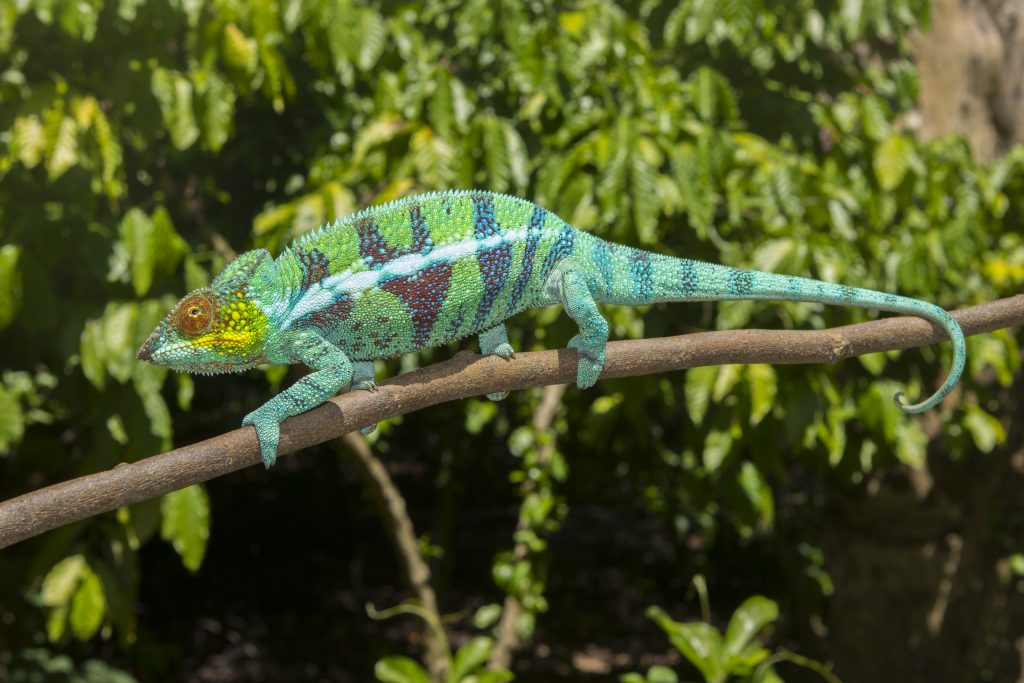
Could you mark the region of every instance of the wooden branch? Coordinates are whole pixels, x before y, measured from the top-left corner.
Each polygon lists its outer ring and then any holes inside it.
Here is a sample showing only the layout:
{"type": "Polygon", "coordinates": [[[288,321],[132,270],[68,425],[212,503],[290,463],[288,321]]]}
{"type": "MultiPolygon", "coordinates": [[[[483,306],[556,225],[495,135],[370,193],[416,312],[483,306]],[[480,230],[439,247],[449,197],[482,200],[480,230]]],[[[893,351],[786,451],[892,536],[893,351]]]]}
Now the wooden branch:
{"type": "MultiPolygon", "coordinates": [[[[445,402],[495,392],[574,382],[576,371],[576,351],[563,349],[519,354],[511,361],[461,352],[451,359],[383,382],[378,392],[345,393],[312,410],[283,423],[279,454],[292,453],[386,419],[445,402]]],[[[831,329],[805,331],[748,329],[700,333],[653,339],[609,342],[603,379],[667,372],[700,366],[739,363],[825,363],[868,353],[926,345],[946,340],[944,331],[921,318],[897,317],[831,329]]],[[[122,463],[109,470],[53,485],[0,503],[0,548],[75,521],[148,499],[261,462],[255,430],[248,427],[131,463],[122,463]]],[[[952,312],[968,336],[1024,324],[1024,294],[952,312]]]]}
{"type": "MultiPolygon", "coordinates": [[[[442,619],[434,590],[430,582],[430,572],[419,551],[418,543],[404,499],[390,477],[383,463],[375,456],[363,435],[358,432],[350,432],[344,436],[344,440],[355,457],[355,462],[369,490],[397,559],[403,580],[424,609],[433,614],[439,623],[442,619]]],[[[422,632],[424,640],[424,659],[433,681],[445,680],[448,672],[448,659],[447,644],[440,642],[429,624],[424,624],[422,632]]]]}

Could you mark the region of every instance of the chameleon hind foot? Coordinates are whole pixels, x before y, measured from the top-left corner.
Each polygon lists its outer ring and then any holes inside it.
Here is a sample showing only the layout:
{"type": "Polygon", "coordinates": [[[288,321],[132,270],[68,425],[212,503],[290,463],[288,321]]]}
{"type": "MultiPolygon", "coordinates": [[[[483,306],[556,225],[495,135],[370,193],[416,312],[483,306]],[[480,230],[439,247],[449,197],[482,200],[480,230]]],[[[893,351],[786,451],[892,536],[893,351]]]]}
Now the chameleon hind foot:
{"type": "MultiPolygon", "coordinates": [[[[479,334],[479,341],[482,355],[496,355],[506,360],[511,360],[514,356],[514,350],[507,338],[507,332],[504,324],[500,324],[479,334]]],[[[500,401],[507,397],[509,392],[504,391],[486,394],[488,399],[494,401],[500,401]]]]}
{"type": "Polygon", "coordinates": [[[600,313],[593,295],[584,279],[571,271],[564,274],[561,285],[562,304],[566,312],[579,326],[579,333],[569,341],[568,347],[576,349],[578,355],[577,386],[581,389],[589,388],[595,384],[604,366],[605,360],[605,351],[609,330],[607,322],[600,313]]]}
{"type": "MultiPolygon", "coordinates": [[[[376,393],[378,390],[378,386],[375,380],[375,365],[373,361],[357,361],[353,363],[353,373],[350,391],[357,391],[361,390],[376,393]]],[[[376,423],[360,429],[361,434],[367,435],[376,430],[377,425],[376,423]]]]}

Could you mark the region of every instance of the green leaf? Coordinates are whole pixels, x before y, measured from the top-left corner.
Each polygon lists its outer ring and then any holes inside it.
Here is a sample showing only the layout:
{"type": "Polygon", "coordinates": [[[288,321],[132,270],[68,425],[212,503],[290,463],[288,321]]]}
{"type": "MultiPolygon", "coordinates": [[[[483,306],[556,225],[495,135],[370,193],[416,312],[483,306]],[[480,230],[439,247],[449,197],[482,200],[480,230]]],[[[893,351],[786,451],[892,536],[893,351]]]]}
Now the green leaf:
{"type": "Polygon", "coordinates": [[[228,82],[217,73],[213,71],[207,71],[204,75],[204,84],[199,101],[199,108],[204,147],[215,152],[220,150],[231,135],[235,106],[236,94],[228,82]]]}
{"type": "Polygon", "coordinates": [[[168,272],[175,268],[183,255],[187,250],[187,246],[174,229],[166,209],[158,207],[151,218],[138,208],[132,208],[125,215],[119,227],[121,242],[128,254],[132,285],[137,295],[142,296],[149,291],[157,270],[168,272]]]}
{"type": "Polygon", "coordinates": [[[690,417],[694,424],[700,425],[707,411],[711,395],[711,390],[716,380],[719,370],[719,366],[704,366],[688,369],[686,373],[684,391],[690,417]]]}
{"type": "Polygon", "coordinates": [[[915,469],[924,466],[928,438],[918,421],[911,419],[906,419],[897,425],[895,430],[896,450],[896,456],[903,463],[915,469]]]}
{"type": "Polygon", "coordinates": [[[972,436],[976,446],[982,453],[988,453],[998,444],[1005,443],[1006,433],[999,419],[978,407],[969,405],[966,409],[966,413],[963,423],[972,436]]]}
{"type": "Polygon", "coordinates": [[[102,585],[98,576],[86,565],[83,569],[81,581],[71,601],[69,620],[72,631],[77,638],[84,641],[94,636],[102,623],[106,612],[107,603],[102,585]]]}
{"type": "Polygon", "coordinates": [[[415,661],[408,657],[402,656],[387,656],[377,661],[374,670],[377,680],[383,683],[431,683],[431,679],[425,669],[415,661]]]}
{"type": "Polygon", "coordinates": [[[200,137],[193,111],[193,85],[180,71],[158,68],[153,71],[151,79],[151,89],[160,106],[165,128],[169,132],[173,146],[180,150],[190,147],[200,137]]]}
{"type": "Polygon", "coordinates": [[[751,411],[749,422],[751,426],[757,425],[770,411],[775,402],[777,391],[777,377],[773,367],[766,364],[753,364],[748,366],[746,372],[751,398],[751,411]]]}
{"type": "Polygon", "coordinates": [[[744,366],[736,364],[730,364],[721,366],[715,380],[711,398],[717,403],[723,401],[740,380],[742,378],[744,366]]]}
{"type": "Polygon", "coordinates": [[[652,606],[646,611],[646,615],[657,623],[668,636],[674,647],[701,672],[708,681],[721,681],[725,674],[722,658],[722,643],[721,634],[710,624],[699,622],[682,623],[673,621],[660,607],[652,606]]]}
{"type": "Polygon", "coordinates": [[[384,49],[387,36],[386,25],[378,13],[372,9],[364,8],[360,14],[360,25],[358,30],[359,40],[358,54],[355,61],[361,70],[366,71],[370,70],[376,63],[384,49]]]}
{"type": "Polygon", "coordinates": [[[74,119],[69,117],[62,117],[49,140],[49,147],[46,162],[48,177],[51,182],[58,178],[78,161],[77,125],[74,119]]]}
{"type": "Polygon", "coordinates": [[[68,604],[87,566],[84,555],[78,554],[63,559],[51,568],[43,580],[40,597],[42,604],[51,607],[60,607],[68,604]]]}
{"type": "Polygon", "coordinates": [[[667,667],[659,665],[655,665],[648,669],[646,679],[647,683],[678,683],[678,678],[675,672],[667,667]]]}
{"type": "Polygon", "coordinates": [[[250,77],[255,74],[258,63],[258,55],[257,44],[255,40],[246,36],[236,24],[229,23],[224,26],[221,42],[221,53],[228,66],[240,73],[250,77]]]}
{"type": "Polygon", "coordinates": [[[152,283],[155,264],[158,257],[156,241],[152,221],[143,211],[137,208],[132,208],[124,216],[119,227],[121,240],[129,256],[132,285],[137,295],[142,296],[148,291],[152,283]]]}
{"type": "Polygon", "coordinates": [[[880,186],[884,191],[892,191],[901,184],[910,166],[913,153],[913,145],[909,138],[902,135],[892,135],[876,147],[873,163],[874,170],[880,186]]]}
{"type": "Polygon", "coordinates": [[[46,147],[46,138],[43,126],[37,115],[16,118],[11,133],[11,154],[16,158],[27,168],[33,168],[42,160],[46,147]]]}
{"type": "Polygon", "coordinates": [[[25,420],[20,404],[16,396],[0,384],[0,454],[6,453],[13,446],[20,442],[24,434],[25,420]]]}
{"type": "Polygon", "coordinates": [[[760,524],[765,528],[770,528],[774,521],[774,502],[772,489],[757,467],[752,462],[744,462],[739,471],[738,480],[741,488],[756,510],[760,518],[760,524]]]}
{"type": "Polygon", "coordinates": [[[753,596],[744,601],[732,615],[724,637],[722,652],[727,668],[740,657],[747,647],[765,626],[775,621],[780,616],[777,603],[762,596],[753,596]]]}
{"type": "Polygon", "coordinates": [[[502,614],[502,606],[496,603],[490,603],[479,608],[475,613],[473,619],[474,626],[479,629],[485,629],[496,623],[502,614]]]}
{"type": "Polygon", "coordinates": [[[485,663],[490,656],[494,644],[492,639],[484,636],[478,636],[473,638],[456,651],[448,678],[448,683],[459,683],[485,663]]]}
{"type": "Polygon", "coordinates": [[[203,485],[194,485],[163,496],[161,504],[162,523],[161,528],[161,537],[170,542],[182,558],[184,566],[192,572],[197,571],[201,565],[209,534],[209,500],[203,485]]]}
{"type": "Polygon", "coordinates": [[[705,468],[709,473],[713,473],[717,471],[728,456],[731,451],[733,443],[733,439],[730,432],[724,430],[712,429],[708,434],[704,444],[703,453],[703,459],[705,468]]]}
{"type": "Polygon", "coordinates": [[[18,267],[18,263],[21,253],[21,248],[12,244],[0,246],[0,329],[9,325],[15,317],[22,300],[22,280],[18,267]]]}

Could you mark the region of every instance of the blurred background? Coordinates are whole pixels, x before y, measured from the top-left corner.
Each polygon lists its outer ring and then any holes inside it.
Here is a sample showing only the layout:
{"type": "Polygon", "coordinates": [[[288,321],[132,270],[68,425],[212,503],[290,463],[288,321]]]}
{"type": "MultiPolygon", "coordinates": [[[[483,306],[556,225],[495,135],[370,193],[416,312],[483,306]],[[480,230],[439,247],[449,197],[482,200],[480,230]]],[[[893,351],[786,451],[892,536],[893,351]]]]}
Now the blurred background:
{"type": "MultiPolygon", "coordinates": [[[[296,236],[370,204],[430,189],[478,187],[518,194],[605,238],[655,251],[893,291],[956,308],[1012,295],[1024,284],[1024,109],[1024,3],[1019,0],[791,0],[363,2],[328,0],[0,0],[0,499],[236,429],[244,415],[304,372],[294,367],[194,379],[135,361],[136,348],[181,294],[207,283],[234,254],[258,246],[277,252],[296,236]]],[[[12,681],[426,681],[439,675],[422,645],[432,632],[416,614],[379,615],[411,596],[353,449],[380,459],[404,496],[455,658],[451,681],[526,681],[823,680],[833,673],[844,681],[1024,681],[1024,463],[1019,330],[970,337],[966,379],[938,411],[907,419],[890,400],[896,388],[918,396],[935,389],[951,362],[948,344],[824,365],[719,367],[601,382],[592,390],[515,391],[500,405],[476,399],[438,406],[385,423],[366,440],[341,440],[132,507],[62,528],[0,552],[0,679],[12,681]]],[[[637,338],[741,327],[809,329],[873,319],[874,312],[800,304],[736,302],[606,309],[615,338],[637,338]]],[[[517,350],[563,347],[575,329],[559,309],[522,314],[508,326],[517,350]]],[[[381,364],[385,377],[448,357],[468,343],[381,364]]]]}

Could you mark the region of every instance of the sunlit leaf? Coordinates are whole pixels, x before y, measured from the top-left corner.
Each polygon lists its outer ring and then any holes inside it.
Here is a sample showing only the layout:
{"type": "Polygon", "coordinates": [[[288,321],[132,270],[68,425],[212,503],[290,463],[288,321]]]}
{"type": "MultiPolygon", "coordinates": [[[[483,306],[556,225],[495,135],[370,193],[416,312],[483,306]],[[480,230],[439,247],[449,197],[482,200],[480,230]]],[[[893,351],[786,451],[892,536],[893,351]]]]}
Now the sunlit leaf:
{"type": "Polygon", "coordinates": [[[760,423],[773,407],[778,390],[776,373],[772,365],[762,364],[754,364],[747,366],[746,372],[751,398],[751,412],[749,421],[752,426],[760,423]]]}
{"type": "Polygon", "coordinates": [[[162,518],[161,537],[170,542],[181,557],[185,567],[193,572],[197,572],[202,563],[209,535],[210,513],[208,496],[203,485],[196,484],[167,494],[162,498],[161,509],[162,518]]]}
{"type": "Polygon", "coordinates": [[[14,319],[22,300],[22,280],[18,265],[21,254],[21,248],[13,244],[0,245],[0,329],[9,325],[14,319]]]}
{"type": "Polygon", "coordinates": [[[20,404],[15,395],[0,384],[0,454],[4,454],[21,441],[24,433],[25,419],[20,404]]]}
{"type": "Polygon", "coordinates": [[[69,603],[87,567],[85,556],[78,554],[63,559],[51,568],[43,580],[40,597],[43,604],[50,607],[59,607],[69,603]]]}
{"type": "Polygon", "coordinates": [[[911,165],[911,157],[913,153],[913,145],[909,139],[901,135],[892,135],[886,139],[876,148],[873,165],[876,176],[880,185],[883,190],[890,191],[899,186],[911,165]]]}
{"type": "Polygon", "coordinates": [[[984,453],[988,453],[998,444],[1004,443],[1006,439],[1006,432],[999,419],[976,406],[967,406],[963,423],[972,437],[978,449],[984,453]]]}
{"type": "Polygon", "coordinates": [[[377,679],[382,683],[431,683],[430,677],[424,668],[411,658],[403,656],[388,656],[378,660],[373,670],[377,679]]]}
{"type": "Polygon", "coordinates": [[[664,611],[657,607],[649,607],[645,614],[657,623],[668,636],[673,646],[704,675],[708,681],[717,681],[722,679],[724,671],[721,634],[711,625],[703,622],[693,622],[683,623],[672,620],[664,611]]]}
{"type": "Polygon", "coordinates": [[[733,614],[726,630],[722,648],[723,658],[728,662],[740,656],[750,643],[765,626],[775,621],[779,615],[778,604],[773,601],[762,596],[753,596],[744,601],[733,614]]]}
{"type": "Polygon", "coordinates": [[[103,587],[98,576],[86,565],[82,571],[82,578],[71,600],[69,619],[72,632],[80,640],[87,640],[95,635],[103,621],[106,611],[107,605],[103,587]]]}
{"type": "Polygon", "coordinates": [[[157,67],[152,73],[151,84],[152,91],[160,106],[164,123],[173,144],[177,149],[185,149],[191,146],[199,136],[199,132],[193,111],[193,86],[185,75],[177,71],[157,67]]]}
{"type": "Polygon", "coordinates": [[[450,681],[458,683],[475,670],[485,664],[490,656],[494,644],[492,638],[478,636],[473,638],[459,648],[454,657],[449,677],[450,681]]]}
{"type": "Polygon", "coordinates": [[[719,372],[719,366],[704,366],[688,369],[686,373],[684,394],[685,393],[688,411],[692,421],[697,425],[701,424],[709,406],[712,388],[719,372]]]}

